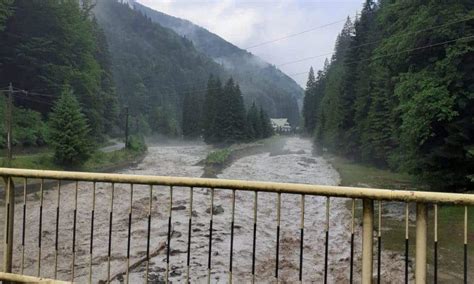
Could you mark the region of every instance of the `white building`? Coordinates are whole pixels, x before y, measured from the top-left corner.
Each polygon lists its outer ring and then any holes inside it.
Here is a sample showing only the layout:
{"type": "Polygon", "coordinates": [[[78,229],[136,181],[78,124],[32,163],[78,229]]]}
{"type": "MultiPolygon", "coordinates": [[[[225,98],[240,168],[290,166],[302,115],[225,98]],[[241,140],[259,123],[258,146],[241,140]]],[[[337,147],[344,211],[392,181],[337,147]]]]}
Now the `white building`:
{"type": "Polygon", "coordinates": [[[292,129],[290,123],[289,123],[287,118],[271,118],[271,124],[273,128],[273,130],[277,133],[287,133],[291,132],[292,129]]]}

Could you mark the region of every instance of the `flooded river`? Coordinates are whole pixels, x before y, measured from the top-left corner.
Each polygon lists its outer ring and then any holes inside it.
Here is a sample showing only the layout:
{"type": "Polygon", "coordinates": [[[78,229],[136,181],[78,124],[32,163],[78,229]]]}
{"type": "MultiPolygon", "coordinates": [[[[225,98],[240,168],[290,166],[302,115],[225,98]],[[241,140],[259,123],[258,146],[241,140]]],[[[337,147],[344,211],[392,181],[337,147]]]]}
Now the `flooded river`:
{"type": "MultiPolygon", "coordinates": [[[[330,164],[321,157],[313,157],[311,141],[295,137],[284,138],[284,149],[277,154],[267,152],[241,158],[225,169],[217,178],[333,185],[339,184],[339,175],[330,164]]],[[[165,145],[151,145],[145,159],[134,167],[120,172],[130,174],[201,177],[204,169],[199,163],[212,149],[204,144],[195,144],[165,145]]],[[[327,198],[306,196],[303,271],[303,282],[321,283],[324,271],[324,253],[327,198]]],[[[350,237],[351,215],[347,199],[330,199],[329,246],[329,283],[346,283],[349,276],[350,237]]],[[[275,268],[277,194],[259,193],[258,198],[256,257],[257,282],[272,282],[275,268]]],[[[300,234],[301,196],[282,194],[280,249],[280,274],[282,281],[293,282],[298,279],[300,234]]],[[[251,278],[254,192],[236,192],[234,252],[233,266],[235,283],[249,282],[251,278]]],[[[213,227],[211,280],[216,283],[228,282],[232,191],[216,189],[214,197],[215,211],[213,227]]],[[[208,254],[210,193],[208,189],[194,188],[190,278],[192,282],[206,282],[208,254]]],[[[183,282],[186,275],[186,266],[190,188],[174,188],[172,217],[173,227],[170,261],[170,281],[183,282]]],[[[155,254],[150,263],[150,282],[155,283],[163,282],[166,266],[166,244],[170,188],[156,186],[153,190],[151,238],[150,252],[155,254]]],[[[127,251],[128,219],[130,204],[130,185],[116,184],[113,208],[111,274],[115,282],[123,282],[127,263],[126,255],[127,251]]],[[[93,282],[107,279],[107,262],[111,185],[99,183],[96,188],[92,277],[93,282]]],[[[77,210],[75,281],[82,283],[87,282],[89,275],[91,213],[93,204],[91,183],[79,183],[77,210]]],[[[61,186],[58,255],[58,278],[65,280],[71,280],[74,201],[75,183],[61,186]]],[[[147,216],[150,197],[148,186],[134,186],[133,191],[131,255],[130,264],[134,264],[146,255],[147,216]]],[[[41,276],[54,277],[54,247],[58,191],[54,189],[44,193],[42,235],[41,276]]],[[[25,274],[36,275],[37,269],[40,196],[37,192],[28,195],[26,235],[25,274]]],[[[20,271],[22,203],[17,203],[16,210],[14,271],[20,271]]],[[[384,269],[384,278],[391,279],[391,283],[403,283],[403,265],[400,259],[394,256],[384,269]]],[[[356,254],[355,279],[360,279],[360,221],[356,219],[356,254]]],[[[130,272],[130,283],[143,283],[145,264],[140,264],[130,272]]]]}

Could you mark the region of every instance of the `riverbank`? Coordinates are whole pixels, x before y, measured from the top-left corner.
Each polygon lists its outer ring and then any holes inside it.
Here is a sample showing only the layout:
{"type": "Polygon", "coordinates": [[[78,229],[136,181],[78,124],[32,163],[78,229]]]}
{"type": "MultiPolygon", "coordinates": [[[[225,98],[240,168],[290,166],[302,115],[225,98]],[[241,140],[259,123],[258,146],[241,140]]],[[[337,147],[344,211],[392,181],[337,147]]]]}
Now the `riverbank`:
{"type": "MultiPolygon", "coordinates": [[[[109,172],[119,170],[142,160],[146,154],[146,149],[128,149],[122,148],[111,151],[103,151],[99,150],[95,151],[87,161],[73,170],[91,172],[109,172]]],[[[11,167],[14,168],[35,169],[48,170],[65,170],[65,168],[55,163],[53,153],[50,151],[46,150],[39,153],[24,155],[16,155],[13,157],[11,167]]],[[[0,165],[5,166],[6,164],[5,158],[0,158],[0,165]]]]}
{"type": "MultiPolygon", "coordinates": [[[[464,206],[439,206],[438,215],[438,242],[439,250],[438,254],[439,280],[445,282],[461,282],[463,275],[463,251],[464,217],[464,206]]],[[[380,188],[400,190],[428,190],[430,188],[414,177],[404,173],[397,173],[353,162],[347,159],[326,153],[325,157],[341,175],[341,186],[347,186],[380,188]]],[[[391,251],[399,255],[404,255],[405,247],[405,225],[404,204],[397,202],[383,202],[383,215],[382,226],[383,250],[391,251]]],[[[415,215],[416,208],[414,204],[409,204],[410,216],[409,239],[414,241],[416,236],[415,215]]],[[[428,225],[429,235],[429,243],[433,243],[434,216],[432,207],[429,212],[429,221],[428,225]]],[[[468,243],[474,241],[474,222],[468,222],[468,243]]],[[[433,274],[433,251],[429,245],[428,257],[429,273],[433,274]]],[[[468,263],[474,261],[474,250],[473,246],[468,246],[468,263]]],[[[415,255],[414,245],[411,245],[409,252],[412,261],[415,255]]],[[[468,215],[468,220],[474,220],[474,210],[469,210],[468,215]]],[[[362,209],[359,203],[356,212],[356,216],[361,216],[362,209]]],[[[474,277],[473,273],[470,269],[468,273],[470,278],[474,277]]],[[[391,261],[382,259],[382,267],[384,262],[391,261]]]]}

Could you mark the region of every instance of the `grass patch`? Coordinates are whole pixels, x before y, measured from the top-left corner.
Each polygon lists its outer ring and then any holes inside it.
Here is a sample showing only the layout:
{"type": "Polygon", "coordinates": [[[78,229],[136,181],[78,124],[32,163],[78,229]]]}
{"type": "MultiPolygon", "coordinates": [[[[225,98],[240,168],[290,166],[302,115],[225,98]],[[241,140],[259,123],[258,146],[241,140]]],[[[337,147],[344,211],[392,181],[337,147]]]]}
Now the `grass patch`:
{"type": "Polygon", "coordinates": [[[228,162],[232,152],[232,150],[228,148],[227,148],[215,151],[208,154],[205,160],[205,164],[208,166],[221,166],[228,162]]]}
{"type": "Polygon", "coordinates": [[[380,169],[370,166],[356,163],[342,157],[332,156],[329,155],[325,157],[339,173],[341,177],[341,185],[345,186],[368,187],[376,188],[397,189],[401,190],[428,189],[417,178],[405,173],[398,173],[387,170],[380,169]]]}
{"type": "Polygon", "coordinates": [[[116,150],[118,151],[106,152],[108,153],[97,151],[81,166],[81,170],[86,171],[94,171],[101,170],[115,166],[120,164],[134,161],[145,153],[145,151],[138,151],[127,149],[116,150]]]}
{"type": "MultiPolygon", "coordinates": [[[[137,160],[137,158],[142,156],[146,151],[146,147],[139,147],[135,149],[123,149],[106,153],[99,151],[95,151],[91,156],[84,164],[72,169],[72,170],[87,171],[99,171],[118,165],[137,160]]],[[[28,155],[14,155],[12,162],[11,167],[16,168],[50,170],[64,170],[65,168],[55,163],[53,152],[43,152],[45,153],[40,153],[28,155]]],[[[6,160],[3,156],[0,160],[0,164],[3,168],[7,166],[6,160]]]]}
{"type": "MultiPolygon", "coordinates": [[[[59,170],[62,168],[55,164],[54,161],[53,153],[49,152],[41,153],[29,155],[21,155],[13,157],[11,167],[16,168],[36,169],[53,170],[59,170]]],[[[0,162],[3,168],[7,166],[6,159],[4,158],[0,158],[0,162]]]]}

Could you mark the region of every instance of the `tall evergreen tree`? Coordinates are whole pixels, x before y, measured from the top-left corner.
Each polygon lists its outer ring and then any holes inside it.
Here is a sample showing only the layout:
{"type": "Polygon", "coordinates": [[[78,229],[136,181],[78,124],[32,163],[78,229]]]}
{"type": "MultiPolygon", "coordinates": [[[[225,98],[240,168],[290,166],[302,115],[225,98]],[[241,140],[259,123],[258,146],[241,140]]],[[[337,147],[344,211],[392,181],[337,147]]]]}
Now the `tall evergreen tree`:
{"type": "Polygon", "coordinates": [[[315,117],[314,113],[315,111],[315,96],[316,80],[313,68],[311,67],[310,69],[306,86],[302,113],[304,120],[304,128],[306,132],[311,134],[315,128],[315,117]]]}
{"type": "Polygon", "coordinates": [[[91,148],[91,142],[90,129],[78,101],[73,94],[71,90],[68,88],[63,91],[61,96],[55,104],[50,115],[49,120],[50,133],[49,134],[49,144],[53,147],[55,160],[62,165],[70,167],[83,163],[90,156],[91,148]]]}
{"type": "Polygon", "coordinates": [[[474,5],[468,1],[456,1],[449,3],[431,2],[407,3],[382,0],[378,2],[367,0],[353,26],[348,20],[338,38],[334,54],[329,67],[325,67],[322,76],[317,76],[315,86],[323,86],[322,98],[319,105],[313,101],[313,106],[305,109],[305,120],[315,114],[315,136],[317,142],[330,149],[353,158],[398,170],[407,171],[425,178],[436,187],[452,190],[461,190],[473,185],[474,160],[473,149],[474,142],[472,110],[474,108],[472,94],[474,64],[472,62],[474,51],[466,35],[474,33],[474,22],[470,20],[459,20],[471,17],[474,5]],[[442,45],[435,44],[451,40],[455,41],[442,45]],[[425,27],[438,27],[429,30],[425,27]]]}
{"type": "Polygon", "coordinates": [[[263,137],[263,132],[262,123],[261,123],[259,111],[256,106],[254,102],[251,107],[249,109],[247,113],[247,126],[248,138],[252,140],[257,139],[263,137]]]}
{"type": "Polygon", "coordinates": [[[219,105],[219,101],[223,99],[222,92],[222,84],[219,78],[215,78],[212,74],[208,80],[207,91],[204,102],[203,109],[202,119],[201,120],[204,138],[207,143],[211,143],[215,142],[216,138],[216,134],[218,131],[216,128],[216,117],[218,110],[219,105]]]}
{"type": "Polygon", "coordinates": [[[182,127],[183,137],[192,139],[197,138],[201,135],[201,103],[196,93],[187,93],[184,98],[182,110],[183,110],[182,119],[182,127]]]}
{"type": "Polygon", "coordinates": [[[262,133],[261,138],[266,138],[271,137],[274,133],[273,134],[273,129],[268,114],[264,111],[262,107],[260,108],[259,117],[259,121],[261,125],[260,128],[262,129],[262,133]]]}

